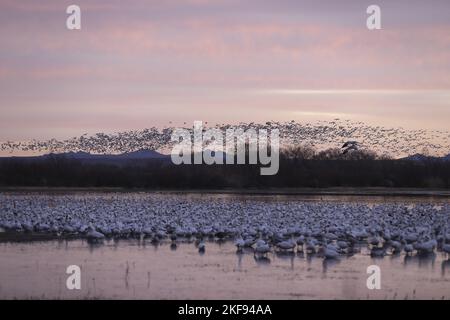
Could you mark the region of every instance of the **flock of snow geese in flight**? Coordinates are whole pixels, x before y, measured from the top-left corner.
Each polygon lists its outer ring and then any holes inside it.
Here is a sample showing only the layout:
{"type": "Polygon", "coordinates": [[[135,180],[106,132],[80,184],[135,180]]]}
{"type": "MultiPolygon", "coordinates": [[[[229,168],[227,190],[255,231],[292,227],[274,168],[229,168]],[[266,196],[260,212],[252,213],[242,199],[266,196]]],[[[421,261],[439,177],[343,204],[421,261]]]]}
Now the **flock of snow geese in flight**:
{"type": "Polygon", "coordinates": [[[207,251],[208,241],[234,241],[237,252],[253,252],[255,258],[266,259],[268,254],[283,252],[300,252],[328,259],[338,259],[343,256],[364,252],[374,257],[383,257],[389,255],[433,255],[440,253],[448,257],[450,253],[450,203],[446,202],[439,205],[428,203],[411,204],[398,202],[373,204],[350,202],[335,202],[327,201],[313,202],[294,200],[267,201],[266,199],[190,197],[185,195],[128,193],[124,194],[77,193],[62,195],[25,194],[0,194],[0,232],[44,234],[60,237],[80,237],[98,245],[106,239],[137,239],[155,244],[170,243],[175,248],[180,241],[194,243],[201,254],[207,251]]]}
{"type": "MultiPolygon", "coordinates": [[[[257,130],[264,129],[269,130],[278,129],[280,133],[280,140],[281,146],[298,145],[307,145],[319,150],[327,148],[340,146],[341,142],[355,140],[360,143],[360,147],[372,150],[380,154],[395,157],[411,155],[417,153],[423,153],[424,149],[430,154],[442,156],[448,154],[450,149],[450,131],[440,130],[412,130],[401,128],[390,128],[379,126],[374,126],[355,121],[335,119],[331,121],[319,121],[311,123],[302,123],[293,121],[287,122],[270,121],[263,124],[253,123],[240,123],[235,125],[225,124],[218,124],[210,127],[225,131],[226,129],[239,128],[246,130],[250,128],[257,130]]],[[[172,126],[161,128],[153,127],[141,130],[136,130],[113,133],[99,133],[91,135],[85,134],[81,136],[63,140],[58,139],[21,141],[5,141],[0,143],[0,150],[4,152],[24,151],[33,152],[54,152],[83,151],[98,154],[113,153],[123,153],[146,149],[158,151],[169,151],[171,146],[171,134],[176,128],[172,126]]],[[[185,123],[186,129],[193,130],[185,123]]]]}

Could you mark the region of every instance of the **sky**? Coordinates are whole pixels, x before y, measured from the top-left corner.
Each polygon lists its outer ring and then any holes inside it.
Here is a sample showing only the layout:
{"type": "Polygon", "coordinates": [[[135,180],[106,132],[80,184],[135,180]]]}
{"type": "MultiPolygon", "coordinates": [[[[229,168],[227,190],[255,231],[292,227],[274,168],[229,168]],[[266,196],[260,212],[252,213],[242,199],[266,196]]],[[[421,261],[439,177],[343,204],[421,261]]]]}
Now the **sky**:
{"type": "Polygon", "coordinates": [[[154,0],[39,0],[0,0],[0,140],[62,139],[87,133],[110,132],[182,124],[200,120],[212,123],[262,122],[268,120],[305,122],[338,118],[365,122],[369,124],[404,128],[447,129],[450,121],[450,0],[344,0],[340,1],[294,0],[154,0]],[[366,27],[366,7],[375,3],[381,7],[382,29],[370,31],[366,27]],[[72,4],[80,5],[82,30],[66,30],[66,7],[72,4]]]}

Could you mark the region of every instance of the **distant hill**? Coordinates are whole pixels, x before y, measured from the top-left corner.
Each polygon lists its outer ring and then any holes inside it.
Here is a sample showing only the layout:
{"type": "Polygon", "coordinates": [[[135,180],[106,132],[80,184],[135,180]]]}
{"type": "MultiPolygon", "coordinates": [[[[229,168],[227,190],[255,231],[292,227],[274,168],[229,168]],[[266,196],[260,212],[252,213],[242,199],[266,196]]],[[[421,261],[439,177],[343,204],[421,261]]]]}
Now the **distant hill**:
{"type": "Polygon", "coordinates": [[[399,159],[400,160],[405,160],[422,162],[427,161],[450,161],[450,154],[449,154],[446,156],[440,157],[428,156],[421,154],[418,153],[413,155],[399,159]]]}
{"type": "MultiPolygon", "coordinates": [[[[119,163],[142,162],[142,160],[157,161],[171,161],[170,155],[163,154],[156,151],[143,149],[137,151],[119,154],[93,154],[80,151],[76,152],[56,153],[52,153],[39,156],[20,156],[0,157],[0,161],[10,160],[29,161],[40,161],[50,159],[56,159],[60,158],[63,159],[78,160],[82,162],[97,163],[119,163]]],[[[419,153],[398,159],[399,160],[404,160],[421,162],[430,161],[450,161],[450,154],[440,157],[427,156],[419,153]]],[[[222,152],[216,152],[212,151],[213,156],[218,155],[223,158],[225,164],[226,153],[222,152]]]]}
{"type": "Polygon", "coordinates": [[[3,160],[36,161],[41,161],[51,159],[64,159],[77,160],[86,163],[101,163],[128,164],[129,162],[133,162],[145,160],[154,161],[170,161],[170,155],[165,155],[152,150],[139,150],[133,152],[118,154],[92,154],[80,151],[78,152],[54,153],[47,154],[40,156],[28,156],[20,157],[16,156],[8,157],[0,157],[0,161],[3,160]]]}
{"type": "Polygon", "coordinates": [[[133,152],[120,154],[118,155],[113,155],[113,157],[115,157],[119,159],[163,159],[170,158],[170,155],[165,155],[155,151],[151,150],[139,150],[133,152]]]}

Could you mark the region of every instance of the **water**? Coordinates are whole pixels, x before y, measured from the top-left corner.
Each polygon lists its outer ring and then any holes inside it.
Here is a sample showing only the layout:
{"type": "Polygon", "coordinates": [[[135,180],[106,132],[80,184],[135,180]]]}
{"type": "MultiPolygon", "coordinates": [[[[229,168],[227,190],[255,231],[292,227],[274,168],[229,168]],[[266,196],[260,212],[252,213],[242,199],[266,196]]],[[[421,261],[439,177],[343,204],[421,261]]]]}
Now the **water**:
{"type": "Polygon", "coordinates": [[[93,247],[83,240],[62,240],[41,242],[0,244],[0,298],[5,299],[102,299],[106,298],[121,299],[368,299],[450,299],[450,263],[441,253],[428,257],[407,257],[403,255],[374,259],[365,252],[349,257],[343,257],[338,261],[325,261],[321,258],[298,254],[269,254],[268,260],[260,261],[255,259],[252,253],[237,254],[234,245],[229,242],[221,244],[207,243],[205,254],[200,255],[193,243],[180,243],[174,251],[169,244],[152,245],[135,240],[110,241],[100,246],[93,247]],[[75,264],[82,268],[81,290],[66,290],[66,267],[75,264]],[[381,290],[367,290],[367,266],[374,264],[381,268],[381,290]]]}
{"type": "MultiPolygon", "coordinates": [[[[242,299],[450,299],[450,260],[441,252],[425,257],[398,255],[377,259],[371,258],[365,247],[358,253],[352,256],[342,256],[339,261],[326,261],[322,258],[299,253],[282,255],[271,252],[266,260],[256,260],[252,252],[236,253],[236,249],[232,242],[207,242],[205,254],[199,253],[193,242],[182,242],[173,249],[168,241],[154,246],[150,241],[131,240],[107,241],[102,245],[93,246],[82,240],[60,240],[22,242],[0,242],[0,298],[5,299],[242,299]],[[67,290],[66,285],[66,268],[70,265],[81,266],[81,290],[67,290]],[[367,267],[371,265],[378,265],[381,269],[381,290],[369,290],[366,285],[368,276],[367,267]]],[[[411,204],[423,202],[424,198],[349,197],[344,198],[288,196],[289,200],[364,202],[373,203],[398,201],[411,204]]],[[[287,200],[282,196],[270,196],[200,195],[178,195],[193,199],[201,197],[228,199],[272,201],[287,200]]],[[[435,199],[425,198],[426,202],[445,203],[448,199],[435,199]]]]}

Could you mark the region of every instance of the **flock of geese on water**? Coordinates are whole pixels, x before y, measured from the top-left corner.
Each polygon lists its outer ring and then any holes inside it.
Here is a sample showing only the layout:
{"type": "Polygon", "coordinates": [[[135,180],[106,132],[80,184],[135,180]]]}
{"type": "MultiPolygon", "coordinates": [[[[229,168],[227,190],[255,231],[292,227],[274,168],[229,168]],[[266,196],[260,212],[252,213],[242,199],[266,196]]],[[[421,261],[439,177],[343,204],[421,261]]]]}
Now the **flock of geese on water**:
{"type": "Polygon", "coordinates": [[[418,203],[414,205],[396,202],[373,204],[346,202],[282,200],[269,201],[263,197],[258,199],[240,198],[225,198],[218,196],[194,196],[169,194],[143,194],[137,193],[115,194],[93,194],[54,195],[24,194],[0,194],[0,231],[7,232],[52,234],[56,237],[73,236],[84,238],[93,243],[100,243],[106,238],[120,239],[136,238],[156,244],[170,242],[173,247],[180,241],[192,240],[200,253],[205,253],[208,240],[233,240],[239,253],[246,248],[253,252],[256,258],[264,258],[271,252],[296,252],[314,253],[326,259],[337,259],[342,255],[350,255],[360,252],[360,247],[367,247],[372,257],[381,257],[403,253],[407,255],[425,255],[440,252],[448,257],[450,253],[450,203],[444,203],[438,206],[430,203],[418,203]]]}

